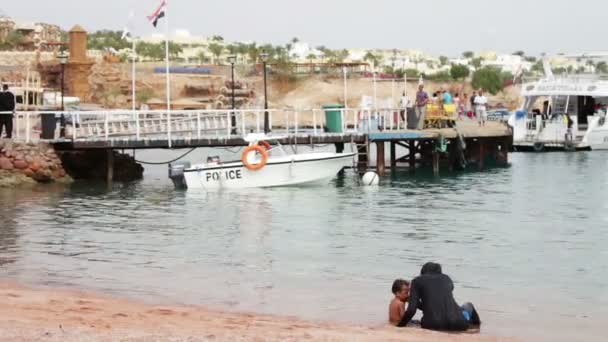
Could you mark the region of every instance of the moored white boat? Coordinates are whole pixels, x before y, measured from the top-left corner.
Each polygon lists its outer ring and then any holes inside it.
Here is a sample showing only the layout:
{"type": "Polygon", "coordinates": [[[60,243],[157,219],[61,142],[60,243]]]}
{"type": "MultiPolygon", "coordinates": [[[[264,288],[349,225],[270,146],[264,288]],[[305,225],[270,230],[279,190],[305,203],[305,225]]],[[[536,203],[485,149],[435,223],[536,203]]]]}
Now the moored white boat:
{"type": "Polygon", "coordinates": [[[608,123],[606,119],[606,114],[608,102],[608,81],[601,79],[598,75],[554,76],[547,65],[545,65],[546,77],[536,82],[522,85],[522,94],[524,101],[522,108],[509,118],[509,124],[513,127],[514,145],[515,150],[530,150],[541,151],[554,149],[559,150],[597,150],[608,149],[608,123]]]}
{"type": "MultiPolygon", "coordinates": [[[[286,154],[280,145],[269,149],[267,159],[263,162],[264,157],[255,151],[243,157],[241,161],[222,162],[212,158],[206,163],[195,164],[190,167],[188,163],[171,165],[170,176],[178,187],[180,184],[190,189],[240,189],[238,188],[301,186],[322,185],[326,184],[344,168],[353,164],[354,153],[334,153],[328,152],[293,154],[286,154]],[[255,169],[263,163],[262,167],[255,169]]],[[[258,146],[256,141],[249,146],[258,146]]]]}

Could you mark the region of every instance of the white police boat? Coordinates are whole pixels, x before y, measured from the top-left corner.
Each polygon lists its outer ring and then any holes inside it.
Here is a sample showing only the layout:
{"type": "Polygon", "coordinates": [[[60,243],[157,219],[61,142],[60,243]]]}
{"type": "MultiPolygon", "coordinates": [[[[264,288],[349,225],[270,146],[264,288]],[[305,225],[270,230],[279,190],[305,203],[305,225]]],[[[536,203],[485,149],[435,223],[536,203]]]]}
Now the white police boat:
{"type": "Polygon", "coordinates": [[[346,153],[316,152],[296,154],[288,154],[278,142],[273,145],[267,142],[277,138],[271,138],[261,135],[251,135],[245,139],[250,145],[243,150],[240,161],[223,162],[217,157],[209,157],[206,163],[191,165],[188,161],[169,165],[169,176],[177,187],[184,187],[190,189],[203,189],[207,190],[218,189],[261,188],[295,186],[325,185],[347,166],[352,166],[355,153],[346,153]]]}

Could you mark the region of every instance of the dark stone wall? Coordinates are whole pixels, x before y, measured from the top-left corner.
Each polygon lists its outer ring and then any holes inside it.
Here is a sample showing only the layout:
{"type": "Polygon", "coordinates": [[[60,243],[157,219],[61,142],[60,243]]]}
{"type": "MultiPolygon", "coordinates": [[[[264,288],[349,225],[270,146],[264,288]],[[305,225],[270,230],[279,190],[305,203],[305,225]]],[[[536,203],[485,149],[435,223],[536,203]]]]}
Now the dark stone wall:
{"type": "MultiPolygon", "coordinates": [[[[87,180],[106,180],[107,175],[108,153],[106,150],[85,150],[83,151],[64,151],[60,153],[63,166],[67,173],[74,179],[87,180]]],[[[114,170],[113,181],[125,182],[143,179],[143,167],[135,161],[133,157],[113,150],[114,160],[114,170]]]]}

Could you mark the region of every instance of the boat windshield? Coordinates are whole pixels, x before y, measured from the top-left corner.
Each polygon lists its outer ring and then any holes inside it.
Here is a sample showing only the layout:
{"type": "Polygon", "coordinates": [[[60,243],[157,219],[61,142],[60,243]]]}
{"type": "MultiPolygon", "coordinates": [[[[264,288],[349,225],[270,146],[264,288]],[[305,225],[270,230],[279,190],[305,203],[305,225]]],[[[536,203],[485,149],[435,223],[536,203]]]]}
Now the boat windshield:
{"type": "Polygon", "coordinates": [[[608,107],[608,97],[582,96],[576,96],[564,95],[554,96],[534,96],[526,97],[523,109],[527,112],[529,117],[533,117],[537,115],[541,115],[546,119],[551,118],[565,114],[569,114],[576,117],[578,124],[584,125],[588,123],[588,117],[596,115],[606,115],[608,107]]]}
{"type": "MultiPolygon", "coordinates": [[[[282,144],[277,140],[272,140],[264,140],[262,144],[259,142],[255,142],[255,144],[259,144],[267,149],[268,155],[272,157],[278,153],[278,155],[285,156],[289,155],[285,150],[282,144]]],[[[241,159],[235,160],[231,160],[222,161],[220,156],[214,155],[215,156],[208,155],[206,162],[207,165],[219,165],[224,164],[237,163],[241,162],[241,159]]],[[[237,151],[233,151],[234,154],[243,153],[238,148],[237,151]]],[[[254,144],[254,142],[251,143],[254,144]]]]}

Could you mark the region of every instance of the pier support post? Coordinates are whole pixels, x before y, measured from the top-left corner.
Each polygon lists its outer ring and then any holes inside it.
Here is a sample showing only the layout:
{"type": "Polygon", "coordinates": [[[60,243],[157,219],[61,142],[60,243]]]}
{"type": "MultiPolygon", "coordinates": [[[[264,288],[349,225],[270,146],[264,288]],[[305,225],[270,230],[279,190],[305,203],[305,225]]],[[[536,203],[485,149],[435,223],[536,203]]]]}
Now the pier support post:
{"type": "Polygon", "coordinates": [[[114,172],[114,153],[112,149],[108,149],[107,152],[107,170],[106,179],[108,184],[110,184],[113,182],[114,172]]]}
{"type": "Polygon", "coordinates": [[[390,145],[390,163],[391,171],[394,171],[396,168],[397,163],[396,158],[396,144],[395,142],[391,142],[390,145]]]}
{"type": "MultiPolygon", "coordinates": [[[[344,152],[344,148],[345,144],[342,142],[337,142],[339,143],[335,143],[336,154],[337,153],[342,153],[344,152]]],[[[343,169],[339,171],[338,175],[341,176],[343,176],[345,173],[345,168],[343,168],[343,169]]],[[[314,149],[314,144],[313,147],[314,149]]]]}
{"type": "Polygon", "coordinates": [[[416,160],[416,148],[414,140],[410,140],[408,145],[409,155],[409,170],[410,174],[415,172],[416,160]]]}
{"type": "Polygon", "coordinates": [[[358,145],[357,147],[358,157],[358,161],[357,166],[359,173],[365,173],[369,167],[369,146],[367,143],[364,145],[358,145]]]}
{"type": "Polygon", "coordinates": [[[384,176],[385,174],[385,142],[383,141],[378,141],[377,143],[376,141],[377,152],[376,150],[377,158],[377,172],[380,176],[384,176]]]}
{"type": "Polygon", "coordinates": [[[455,147],[457,142],[456,143],[453,139],[448,146],[448,169],[450,173],[454,171],[454,167],[456,158],[455,153],[456,151],[455,147]]]}
{"type": "Polygon", "coordinates": [[[508,154],[510,150],[510,142],[508,138],[504,138],[506,139],[503,139],[501,144],[500,147],[500,152],[501,158],[500,162],[504,164],[502,165],[508,165],[508,154]]]}
{"type": "Polygon", "coordinates": [[[439,164],[440,156],[438,152],[434,150],[432,153],[432,160],[433,174],[435,177],[439,176],[439,164]]]}
{"type": "Polygon", "coordinates": [[[483,140],[479,139],[478,142],[478,149],[479,147],[478,156],[478,166],[479,170],[483,170],[484,169],[485,149],[485,144],[483,140]]]}

